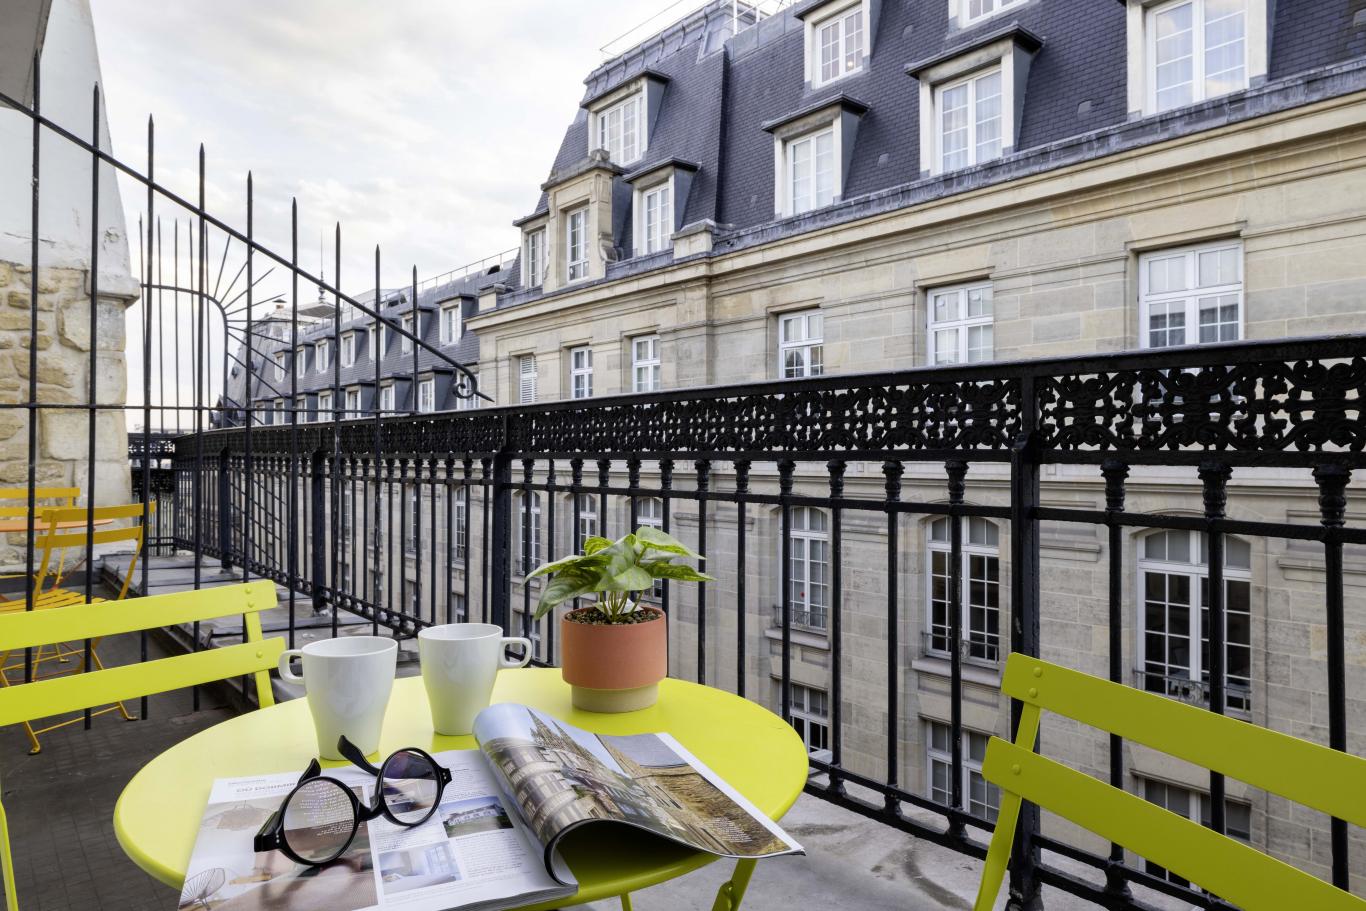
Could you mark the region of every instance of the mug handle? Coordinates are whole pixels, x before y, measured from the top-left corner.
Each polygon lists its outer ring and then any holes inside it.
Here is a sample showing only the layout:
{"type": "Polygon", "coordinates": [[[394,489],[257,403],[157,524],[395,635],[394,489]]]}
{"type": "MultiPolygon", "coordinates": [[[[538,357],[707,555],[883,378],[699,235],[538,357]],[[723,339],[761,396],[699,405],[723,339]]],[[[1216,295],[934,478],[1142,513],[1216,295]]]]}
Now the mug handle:
{"type": "Polygon", "coordinates": [[[294,683],[303,683],[303,676],[293,673],[291,667],[292,659],[297,657],[302,661],[303,649],[288,649],[281,653],[278,664],[279,675],[282,680],[294,683]]]}
{"type": "Polygon", "coordinates": [[[533,655],[533,646],[529,638],[519,637],[506,637],[501,640],[499,660],[499,667],[505,669],[526,667],[533,655]],[[508,645],[522,645],[523,655],[521,659],[510,659],[507,655],[507,649],[508,645]]]}

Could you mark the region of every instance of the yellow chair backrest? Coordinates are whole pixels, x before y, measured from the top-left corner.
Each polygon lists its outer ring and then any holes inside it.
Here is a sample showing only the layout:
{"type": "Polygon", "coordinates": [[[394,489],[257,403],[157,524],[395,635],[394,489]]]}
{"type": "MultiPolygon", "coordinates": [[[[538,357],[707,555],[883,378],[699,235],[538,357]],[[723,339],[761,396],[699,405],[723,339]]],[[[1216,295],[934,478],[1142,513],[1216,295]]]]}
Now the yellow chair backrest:
{"type": "Polygon", "coordinates": [[[1142,856],[1246,911],[1312,908],[1316,911],[1366,911],[1366,902],[1294,867],[1134,795],[1034,753],[1041,710],[1047,710],[1211,770],[1360,826],[1366,824],[1366,760],[1247,723],[1019,654],[1009,656],[1001,690],[1024,704],[1015,742],[990,739],[982,774],[1002,790],[1001,805],[975,907],[976,911],[991,911],[1001,886],[1023,798],[1142,856]]]}
{"type": "MultiPolygon", "coordinates": [[[[145,513],[150,517],[155,511],[155,502],[111,506],[101,506],[88,510],[84,507],[72,508],[53,508],[42,510],[41,515],[48,528],[35,538],[35,546],[43,551],[40,566],[34,580],[40,581],[46,578],[53,556],[66,549],[129,541],[135,542],[132,556],[119,593],[115,600],[123,600],[126,596],[139,559],[144,539],[144,529],[139,521],[145,513]],[[92,513],[94,520],[131,520],[133,524],[120,527],[97,526],[91,536],[83,524],[77,527],[61,528],[63,523],[85,523],[92,513]]],[[[61,584],[60,571],[53,587],[61,584]]]]}
{"type": "Polygon", "coordinates": [[[0,615],[0,640],[7,648],[18,649],[178,625],[227,616],[243,615],[246,639],[239,644],[118,667],[50,678],[0,689],[0,726],[68,713],[115,702],[250,674],[254,675],[259,707],[274,705],[268,669],[275,667],[284,648],[283,638],[263,639],[259,612],[276,606],[275,584],[262,580],[249,583],[146,597],[118,603],[109,602],[0,615]]]}
{"type": "MultiPolygon", "coordinates": [[[[74,507],[81,493],[78,487],[36,487],[34,493],[35,511],[40,512],[47,507],[74,507]]],[[[25,518],[28,514],[28,489],[24,487],[0,487],[0,518],[25,518]]]]}

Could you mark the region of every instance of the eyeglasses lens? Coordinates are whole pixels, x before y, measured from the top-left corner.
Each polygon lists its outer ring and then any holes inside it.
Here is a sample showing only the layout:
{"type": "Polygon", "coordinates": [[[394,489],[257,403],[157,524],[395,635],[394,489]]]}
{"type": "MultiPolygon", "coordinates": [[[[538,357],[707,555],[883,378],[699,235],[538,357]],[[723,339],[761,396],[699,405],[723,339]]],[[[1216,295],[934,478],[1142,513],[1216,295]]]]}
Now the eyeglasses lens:
{"type": "Polygon", "coordinates": [[[282,833],[291,850],[301,858],[312,863],[326,863],[338,857],[347,846],[357,825],[354,805],[351,798],[341,785],[328,779],[315,779],[305,783],[293,792],[284,809],[282,833]]]}
{"type": "Polygon", "coordinates": [[[383,798],[390,812],[399,822],[411,825],[424,821],[434,810],[438,794],[438,773],[432,762],[418,753],[400,750],[387,760],[382,770],[381,781],[383,798]]]}

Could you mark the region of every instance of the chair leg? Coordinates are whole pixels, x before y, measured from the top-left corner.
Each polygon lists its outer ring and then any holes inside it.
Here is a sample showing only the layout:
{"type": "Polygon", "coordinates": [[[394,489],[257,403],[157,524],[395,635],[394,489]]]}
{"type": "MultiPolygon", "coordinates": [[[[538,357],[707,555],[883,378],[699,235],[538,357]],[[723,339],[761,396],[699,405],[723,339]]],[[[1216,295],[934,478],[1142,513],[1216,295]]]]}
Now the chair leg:
{"type": "Polygon", "coordinates": [[[743,898],[757,862],[753,859],[740,859],[730,880],[723,884],[719,889],[712,911],[737,911],[743,898]]]}
{"type": "Polygon", "coordinates": [[[7,911],[18,911],[18,906],[10,840],[7,825],[7,820],[2,802],[0,805],[0,865],[3,869],[3,882],[7,911]]]}

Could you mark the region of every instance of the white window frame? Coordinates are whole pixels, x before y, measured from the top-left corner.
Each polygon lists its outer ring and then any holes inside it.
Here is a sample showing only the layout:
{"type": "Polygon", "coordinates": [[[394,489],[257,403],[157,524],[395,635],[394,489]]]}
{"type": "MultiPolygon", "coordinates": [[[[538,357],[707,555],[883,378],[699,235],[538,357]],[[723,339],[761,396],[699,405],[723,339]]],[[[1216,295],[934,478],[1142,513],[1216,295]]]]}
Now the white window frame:
{"type": "Polygon", "coordinates": [[[546,240],[547,235],[545,226],[526,232],[523,245],[522,278],[523,288],[538,287],[544,284],[547,269],[546,240]]]}
{"type": "Polygon", "coordinates": [[[274,377],[276,381],[284,381],[287,376],[287,372],[285,364],[285,360],[287,356],[287,352],[283,351],[276,351],[273,356],[274,364],[274,377]]]}
{"type": "Polygon", "coordinates": [[[1011,89],[1007,84],[1005,69],[999,63],[933,86],[932,134],[933,138],[933,173],[944,173],[972,167],[1002,157],[1008,145],[1013,145],[1013,140],[1008,142],[1007,128],[1011,120],[1006,110],[1012,102],[1011,89]],[[946,93],[967,86],[967,160],[948,168],[944,160],[943,100],[946,93]],[[999,124],[998,152],[989,156],[978,156],[978,87],[980,80],[996,75],[999,86],[999,108],[996,118],[999,124]]]}
{"type": "Polygon", "coordinates": [[[451,559],[455,562],[464,563],[468,557],[467,514],[465,499],[466,488],[462,486],[454,489],[450,494],[453,498],[452,523],[453,521],[451,559]]]}
{"type": "Polygon", "coordinates": [[[662,388],[662,362],[660,354],[660,337],[656,334],[631,337],[632,390],[637,393],[657,391],[662,388]]]}
{"type": "Polygon", "coordinates": [[[994,360],[994,303],[992,282],[979,282],[929,289],[926,298],[927,360],[928,365],[940,365],[989,362],[994,360]],[[988,357],[974,357],[974,353],[982,350],[981,346],[969,345],[975,329],[984,329],[991,338],[992,344],[988,357]],[[935,318],[939,299],[956,295],[958,317],[943,319],[935,318]],[[951,352],[945,351],[939,335],[954,332],[955,350],[951,352]],[[982,310],[976,315],[970,315],[975,293],[982,310]]]}
{"type": "Polygon", "coordinates": [[[795,683],[789,683],[790,722],[801,738],[810,755],[829,751],[830,737],[829,699],[827,690],[795,683]]]}
{"type": "Polygon", "coordinates": [[[385,415],[391,415],[395,412],[396,394],[396,386],[393,382],[379,386],[379,411],[385,415]]]}
{"type": "MultiPolygon", "coordinates": [[[[792,507],[790,516],[791,528],[789,539],[791,562],[789,573],[791,588],[789,595],[792,627],[823,634],[826,630],[830,604],[830,572],[829,517],[823,510],[809,507],[792,507]]],[[[776,615],[777,623],[781,625],[781,600],[776,615]]]]}
{"type": "Polygon", "coordinates": [[[417,413],[435,413],[435,378],[430,378],[419,381],[417,392],[417,413]]]}
{"type": "Polygon", "coordinates": [[[842,132],[835,121],[809,131],[783,140],[777,140],[780,166],[778,170],[780,207],[782,216],[793,216],[820,209],[839,201],[842,194],[842,132]],[[820,156],[819,141],[827,136],[830,140],[830,199],[823,200],[819,191],[817,161],[820,156]],[[799,199],[796,186],[796,157],[800,149],[810,145],[810,196],[799,199]]]}
{"type": "MultiPolygon", "coordinates": [[[[1000,792],[997,786],[986,780],[982,772],[982,763],[989,735],[962,728],[962,778],[960,789],[963,805],[959,808],[978,818],[994,822],[999,812],[1000,792]],[[974,787],[981,792],[974,797],[974,787]]],[[[948,806],[951,800],[952,788],[938,788],[935,784],[935,767],[945,770],[945,785],[952,783],[952,725],[927,719],[925,730],[926,758],[926,794],[933,801],[948,806]],[[936,746],[936,734],[940,734],[941,746],[936,746]],[[942,800],[936,793],[946,794],[942,800]]]]}
{"type": "MultiPolygon", "coordinates": [[[[455,410],[462,411],[477,410],[480,406],[480,400],[478,396],[472,395],[460,396],[456,396],[455,410]]],[[[477,387],[477,374],[474,381],[477,387]]]]}
{"type": "Polygon", "coordinates": [[[1146,87],[1145,110],[1151,113],[1173,110],[1245,89],[1250,83],[1254,62],[1252,58],[1253,32],[1254,22],[1251,8],[1259,4],[1265,7],[1265,0],[1246,0],[1240,14],[1242,18],[1242,83],[1224,93],[1208,94],[1206,66],[1208,62],[1206,0],[1174,0],[1170,2],[1151,6],[1143,10],[1144,54],[1142,63],[1144,80],[1146,87]],[[1191,90],[1189,100],[1159,108],[1157,76],[1158,17],[1188,4],[1191,8],[1191,90]]]}
{"type": "MultiPolygon", "coordinates": [[[[400,319],[400,327],[407,332],[417,334],[414,328],[417,318],[412,314],[405,314],[400,319]]],[[[412,353],[414,342],[408,335],[400,334],[400,352],[404,354],[412,353]]]]}
{"type": "MultiPolygon", "coordinates": [[[[960,603],[957,608],[960,625],[960,642],[965,662],[995,667],[1001,661],[1003,636],[1003,585],[1000,555],[1000,527],[995,523],[982,517],[963,517],[960,576],[960,603]],[[997,544],[988,543],[988,532],[994,533],[997,544]]],[[[955,607],[948,603],[951,547],[949,518],[941,517],[926,524],[926,581],[925,650],[927,654],[950,658],[950,629],[951,613],[946,613],[942,623],[936,623],[935,608],[942,603],[945,611],[952,612],[955,607]],[[936,562],[942,563],[942,572],[936,572],[936,562]],[[935,537],[942,530],[944,537],[935,537]]]]}
{"type": "MultiPolygon", "coordinates": [[[[662,499],[657,497],[645,497],[636,501],[636,513],[637,525],[664,531],[664,503],[662,499]]],[[[665,584],[665,580],[656,578],[648,597],[657,601],[663,598],[665,584]]]]}
{"type": "Polygon", "coordinates": [[[823,345],[823,313],[819,307],[778,315],[778,347],[777,374],[779,378],[793,378],[819,376],[824,374],[823,345]],[[794,363],[788,364],[789,355],[794,356],[794,363]]]}
{"type": "Polygon", "coordinates": [[[534,404],[538,394],[538,369],[535,354],[524,354],[518,356],[516,360],[517,368],[517,394],[519,404],[534,404]]]}
{"type": "Polygon", "coordinates": [[[459,304],[442,307],[441,313],[440,336],[442,345],[452,345],[459,340],[463,334],[463,326],[461,308],[459,304]]]}
{"type": "Polygon", "coordinates": [[[354,366],[356,359],[356,338],[354,333],[346,333],[341,336],[339,354],[340,363],[341,367],[346,368],[354,366]]]}
{"type": "Polygon", "coordinates": [[[299,395],[295,401],[295,412],[297,423],[306,423],[310,421],[310,417],[307,405],[307,395],[299,395]]]}
{"type": "Polygon", "coordinates": [[[326,340],[319,340],[314,344],[315,354],[315,368],[318,373],[324,373],[331,367],[330,348],[330,343],[326,340]]]}
{"type": "Polygon", "coordinates": [[[331,391],[323,391],[318,393],[318,420],[323,421],[332,421],[336,419],[336,415],[333,406],[333,397],[331,391]]]}
{"type": "Polygon", "coordinates": [[[569,349],[571,399],[584,399],[593,397],[593,352],[591,346],[583,345],[569,349]]]}
{"type": "Polygon", "coordinates": [[[285,399],[276,399],[274,403],[274,419],[273,423],[282,425],[286,423],[285,406],[285,399]]]}
{"type": "Polygon", "coordinates": [[[344,413],[349,417],[354,418],[360,416],[361,408],[361,393],[359,389],[347,389],[344,393],[344,413]]]}
{"type": "Polygon", "coordinates": [[[589,240],[589,208],[585,205],[565,212],[565,236],[566,282],[576,282],[589,278],[590,267],[589,240]]]}
{"type": "Polygon", "coordinates": [[[600,529],[597,498],[591,494],[578,494],[578,511],[579,517],[577,533],[576,552],[580,551],[584,542],[589,537],[600,535],[600,529]]]}
{"type": "MultiPolygon", "coordinates": [[[[1139,258],[1139,342],[1141,348],[1169,347],[1179,344],[1189,345],[1241,340],[1245,335],[1244,264],[1243,243],[1238,240],[1156,250],[1141,254],[1139,258]],[[1237,312],[1235,337],[1231,339],[1201,339],[1201,316],[1211,298],[1236,297],[1237,312]],[[1151,271],[1155,262],[1183,258],[1184,287],[1174,291],[1156,292],[1152,290],[1151,271]],[[1202,257],[1234,253],[1234,275],[1232,281],[1221,281],[1200,287],[1202,257]],[[1164,344],[1153,345],[1153,310],[1163,308],[1167,317],[1181,312],[1183,342],[1175,343],[1164,339],[1164,344]]],[[[1227,306],[1226,302],[1213,304],[1217,309],[1227,306]]],[[[1170,326],[1157,331],[1168,333],[1173,331],[1170,326]]],[[[1218,278],[1225,278],[1221,265],[1218,278]]],[[[1222,326],[1227,324],[1221,320],[1214,325],[1222,326]]]]}
{"type": "MultiPolygon", "coordinates": [[[[1193,531],[1153,530],[1137,536],[1137,646],[1139,688],[1198,703],[1204,703],[1208,677],[1204,653],[1207,642],[1204,616],[1208,595],[1206,591],[1209,570],[1204,535],[1193,531]],[[1149,575],[1163,576],[1165,597],[1155,604],[1172,606],[1170,583],[1171,579],[1184,579],[1187,587],[1187,617],[1186,636],[1170,633],[1170,616],[1164,612],[1162,631],[1149,630],[1148,619],[1150,602],[1148,584],[1149,575]],[[1172,638],[1185,639],[1188,659],[1185,677],[1172,673],[1174,666],[1170,660],[1149,659],[1149,637],[1160,637],[1168,649],[1172,638]],[[1188,536],[1187,546],[1188,561],[1147,557],[1147,541],[1162,534],[1188,536]]],[[[1251,647],[1252,601],[1251,547],[1245,540],[1228,536],[1225,540],[1225,703],[1229,712],[1246,713],[1251,711],[1252,652],[1251,647]],[[1229,652],[1232,648],[1246,650],[1247,675],[1235,675],[1230,671],[1229,652]],[[1234,585],[1245,586],[1244,600],[1248,610],[1233,608],[1229,589],[1234,585]],[[1233,618],[1234,614],[1243,615],[1247,633],[1246,641],[1235,641],[1233,618]],[[1248,566],[1238,566],[1232,548],[1246,549],[1248,566]]]]}
{"type": "Polygon", "coordinates": [[[369,350],[369,356],[374,359],[380,356],[379,340],[381,336],[379,323],[377,322],[369,325],[366,330],[367,331],[369,350]]]}
{"type": "Polygon", "coordinates": [[[870,4],[864,0],[856,0],[856,2],[843,4],[806,23],[806,45],[807,79],[813,89],[821,87],[864,71],[869,54],[870,36],[870,4]],[[823,67],[824,31],[831,27],[835,28],[835,60],[837,72],[829,76],[825,76],[823,67]],[[855,15],[859,17],[859,36],[856,65],[848,69],[850,22],[855,15]]]}
{"type": "Polygon", "coordinates": [[[541,562],[542,547],[541,498],[539,492],[530,492],[530,518],[532,523],[530,533],[530,554],[524,554],[523,550],[524,536],[526,532],[527,508],[526,492],[519,492],[515,502],[516,517],[515,538],[513,542],[514,564],[517,575],[523,576],[538,567],[541,562]]]}
{"type": "Polygon", "coordinates": [[[996,16],[1005,11],[1024,4],[1028,0],[953,0],[956,7],[958,27],[966,27],[996,16]],[[974,15],[974,5],[977,10],[974,15]]]}
{"type": "Polygon", "coordinates": [[[635,191],[635,243],[636,255],[645,255],[671,248],[675,222],[673,180],[671,175],[667,180],[657,182],[635,191]]]}
{"type": "Polygon", "coordinates": [[[611,161],[618,165],[628,165],[640,159],[646,152],[648,145],[647,93],[642,85],[626,95],[594,112],[592,120],[589,142],[590,152],[596,149],[607,149],[611,161]],[[627,136],[634,137],[634,146],[627,143],[627,136]],[[614,115],[617,119],[617,125],[613,126],[614,115]]]}
{"type": "Polygon", "coordinates": [[[293,367],[295,376],[301,378],[304,376],[307,362],[307,346],[300,346],[296,349],[293,361],[293,367]]]}

